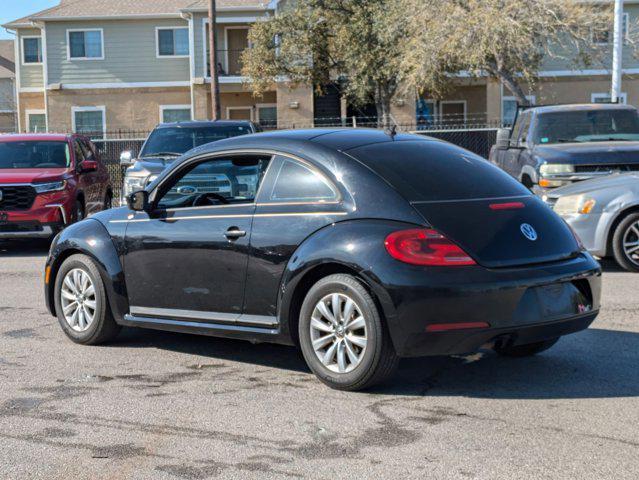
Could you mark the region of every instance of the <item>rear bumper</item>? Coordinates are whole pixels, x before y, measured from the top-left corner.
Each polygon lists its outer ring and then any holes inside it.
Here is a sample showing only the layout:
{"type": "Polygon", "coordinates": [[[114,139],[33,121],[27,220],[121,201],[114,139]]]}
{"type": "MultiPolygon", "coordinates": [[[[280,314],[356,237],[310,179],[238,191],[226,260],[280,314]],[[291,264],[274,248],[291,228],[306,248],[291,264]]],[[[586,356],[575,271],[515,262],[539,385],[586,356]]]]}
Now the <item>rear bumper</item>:
{"type": "Polygon", "coordinates": [[[514,346],[538,342],[555,338],[580,331],[588,328],[598,314],[598,310],[587,314],[556,321],[526,325],[513,325],[509,327],[493,328],[418,334],[407,339],[403,345],[400,356],[424,356],[464,354],[476,352],[481,346],[498,341],[504,342],[514,346]]]}
{"type": "Polygon", "coordinates": [[[397,355],[404,357],[461,354],[477,351],[482,345],[498,339],[509,341],[516,345],[535,342],[575,332],[588,327],[596,317],[600,307],[601,283],[601,271],[597,262],[587,253],[576,258],[560,262],[518,268],[488,269],[481,267],[445,268],[426,272],[415,270],[412,275],[413,283],[407,282],[406,271],[403,276],[404,283],[386,284],[391,304],[382,302],[390,333],[397,355]],[[475,328],[453,330],[460,324],[469,324],[475,328]]]}

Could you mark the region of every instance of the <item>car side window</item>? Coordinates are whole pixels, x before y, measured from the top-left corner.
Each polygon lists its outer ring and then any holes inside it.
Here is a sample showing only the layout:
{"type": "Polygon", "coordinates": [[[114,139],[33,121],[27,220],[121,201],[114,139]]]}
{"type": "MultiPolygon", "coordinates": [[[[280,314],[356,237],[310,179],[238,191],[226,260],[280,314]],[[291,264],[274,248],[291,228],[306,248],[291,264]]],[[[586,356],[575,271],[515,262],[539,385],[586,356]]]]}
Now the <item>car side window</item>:
{"type": "Polygon", "coordinates": [[[518,145],[520,145],[525,142],[526,142],[530,128],[532,116],[529,112],[523,119],[519,133],[518,138],[518,145]]]}
{"type": "Polygon", "coordinates": [[[516,122],[513,128],[513,132],[511,136],[510,143],[511,147],[517,147],[520,143],[521,136],[527,134],[531,116],[529,112],[526,112],[519,114],[516,122]]]}
{"type": "Polygon", "coordinates": [[[86,140],[82,140],[81,142],[81,146],[83,150],[84,155],[86,160],[97,160],[96,156],[91,146],[86,140]]]}
{"type": "Polygon", "coordinates": [[[85,160],[85,157],[84,152],[78,140],[75,140],[73,144],[74,146],[76,165],[80,164],[81,162],[85,160]]]}
{"type": "Polygon", "coordinates": [[[281,201],[331,201],[337,199],[337,193],[335,188],[327,178],[319,172],[299,162],[283,157],[278,157],[279,163],[276,167],[275,179],[268,197],[268,201],[276,202],[281,201]]]}
{"type": "Polygon", "coordinates": [[[185,208],[201,206],[213,206],[217,205],[253,203],[265,171],[271,156],[252,155],[215,158],[200,162],[178,172],[159,188],[157,204],[158,208],[185,208]]]}

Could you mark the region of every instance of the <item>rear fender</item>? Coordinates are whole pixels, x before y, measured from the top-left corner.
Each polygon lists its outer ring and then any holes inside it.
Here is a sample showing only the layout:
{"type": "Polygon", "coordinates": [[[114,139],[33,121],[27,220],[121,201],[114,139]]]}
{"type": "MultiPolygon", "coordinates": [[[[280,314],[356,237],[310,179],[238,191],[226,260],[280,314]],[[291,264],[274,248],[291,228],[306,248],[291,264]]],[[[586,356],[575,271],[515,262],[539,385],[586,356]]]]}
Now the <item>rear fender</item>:
{"type": "Polygon", "coordinates": [[[119,320],[129,309],[123,271],[119,254],[110,235],[102,224],[94,219],[87,219],[70,226],[61,232],[55,239],[52,244],[46,267],[51,269],[49,276],[49,282],[45,284],[45,295],[47,307],[51,314],[55,316],[54,288],[57,275],[60,268],[65,259],[75,254],[83,254],[92,258],[95,262],[102,277],[110,307],[115,319],[119,320]]]}
{"type": "Polygon", "coordinates": [[[313,234],[302,243],[291,258],[283,274],[279,290],[278,307],[278,316],[283,334],[295,338],[296,332],[291,332],[290,327],[297,319],[291,317],[291,309],[297,290],[305,276],[318,267],[329,264],[343,266],[345,270],[354,272],[366,285],[376,298],[384,316],[389,324],[395,321],[396,313],[393,301],[384,285],[391,275],[392,265],[396,260],[392,259],[384,247],[384,240],[391,232],[407,228],[415,228],[414,224],[385,220],[362,219],[340,222],[326,227],[313,234]]]}

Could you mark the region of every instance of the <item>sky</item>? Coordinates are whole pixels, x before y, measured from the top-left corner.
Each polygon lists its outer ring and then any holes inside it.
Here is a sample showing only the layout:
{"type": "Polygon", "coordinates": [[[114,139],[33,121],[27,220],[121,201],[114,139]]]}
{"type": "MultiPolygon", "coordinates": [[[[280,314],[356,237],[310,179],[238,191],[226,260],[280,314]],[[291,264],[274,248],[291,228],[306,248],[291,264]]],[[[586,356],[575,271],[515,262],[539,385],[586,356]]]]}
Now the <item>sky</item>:
{"type": "MultiPolygon", "coordinates": [[[[0,24],[4,24],[14,20],[59,4],[59,0],[0,0],[0,24]]],[[[13,35],[9,34],[5,29],[0,27],[0,39],[9,39],[13,38],[13,35]]]]}

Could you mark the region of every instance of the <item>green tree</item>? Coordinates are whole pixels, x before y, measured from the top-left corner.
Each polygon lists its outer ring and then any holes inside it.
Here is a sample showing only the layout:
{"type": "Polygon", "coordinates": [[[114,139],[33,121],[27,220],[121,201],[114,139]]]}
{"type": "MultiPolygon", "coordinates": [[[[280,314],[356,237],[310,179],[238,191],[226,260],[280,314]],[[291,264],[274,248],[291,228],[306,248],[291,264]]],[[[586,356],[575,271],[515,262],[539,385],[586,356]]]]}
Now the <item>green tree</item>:
{"type": "MultiPolygon", "coordinates": [[[[248,34],[252,47],[243,53],[243,75],[247,76],[254,94],[258,95],[269,89],[274,82],[284,79],[294,84],[305,84],[320,89],[336,78],[343,78],[344,92],[353,102],[363,104],[373,100],[376,106],[380,126],[388,127],[391,123],[390,109],[393,98],[407,90],[414,92],[414,86],[406,82],[403,55],[410,25],[409,14],[404,8],[406,4],[405,0],[297,0],[270,19],[256,23],[248,34]]],[[[419,80],[425,82],[424,74],[419,80]]]]}
{"type": "Polygon", "coordinates": [[[608,6],[601,3],[569,0],[408,0],[411,12],[410,25],[411,38],[405,43],[404,64],[410,70],[410,81],[416,84],[431,82],[432,74],[430,70],[433,38],[439,39],[439,57],[445,59],[444,68],[451,74],[464,71],[473,76],[488,76],[497,79],[523,104],[528,103],[522,84],[534,85],[544,58],[552,57],[570,60],[577,66],[588,66],[597,60],[605,51],[595,40],[607,34],[612,24],[612,1],[608,6]],[[422,26],[426,21],[431,31],[425,32],[422,26]]]}

